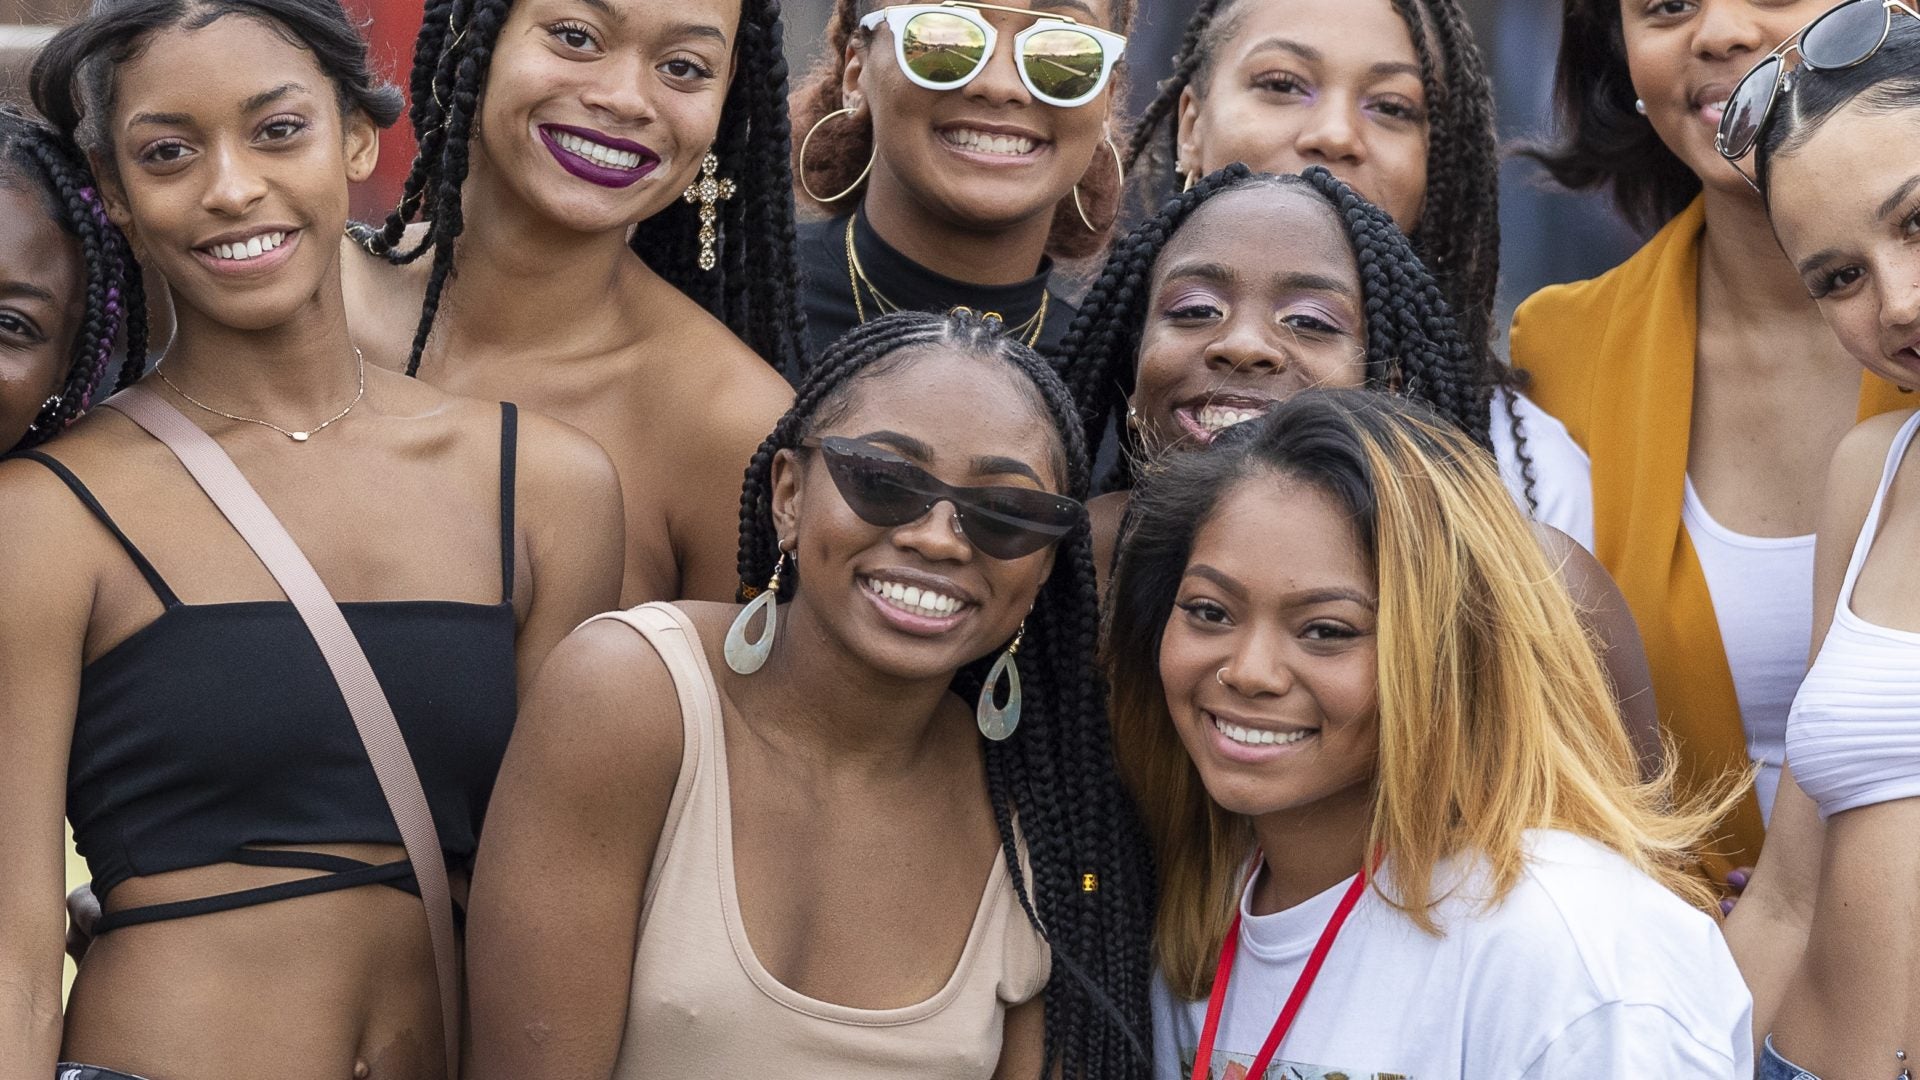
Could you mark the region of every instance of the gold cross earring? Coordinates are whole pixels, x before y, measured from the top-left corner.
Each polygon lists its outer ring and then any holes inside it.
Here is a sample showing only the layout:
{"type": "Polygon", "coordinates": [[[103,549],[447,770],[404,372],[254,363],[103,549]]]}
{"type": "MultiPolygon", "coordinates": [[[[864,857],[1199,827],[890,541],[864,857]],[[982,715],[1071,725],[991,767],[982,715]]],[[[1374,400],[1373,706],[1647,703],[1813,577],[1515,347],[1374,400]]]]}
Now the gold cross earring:
{"type": "Polygon", "coordinates": [[[718,202],[733,198],[736,191],[735,181],[717,177],[720,162],[717,155],[710,151],[704,157],[700,178],[683,193],[684,202],[699,204],[700,227],[698,234],[700,249],[698,264],[701,271],[712,271],[717,264],[716,246],[718,202]]]}

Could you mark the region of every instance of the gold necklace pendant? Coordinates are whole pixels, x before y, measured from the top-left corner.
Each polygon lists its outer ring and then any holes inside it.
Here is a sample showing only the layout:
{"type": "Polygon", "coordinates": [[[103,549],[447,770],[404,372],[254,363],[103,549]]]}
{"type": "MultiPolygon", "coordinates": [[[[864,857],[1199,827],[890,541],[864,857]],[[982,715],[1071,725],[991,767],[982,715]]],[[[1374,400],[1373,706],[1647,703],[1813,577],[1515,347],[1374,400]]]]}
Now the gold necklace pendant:
{"type": "MultiPolygon", "coordinates": [[[[855,215],[849,214],[844,239],[850,290],[856,311],[857,325],[863,325],[868,321],[861,295],[862,285],[871,296],[881,315],[900,311],[901,307],[884,296],[866,276],[855,249],[855,215]]],[[[1017,326],[1008,329],[1008,333],[1023,342],[1028,348],[1035,348],[1044,330],[1050,299],[1049,290],[1043,284],[1038,307],[1034,314],[1017,326]]]]}

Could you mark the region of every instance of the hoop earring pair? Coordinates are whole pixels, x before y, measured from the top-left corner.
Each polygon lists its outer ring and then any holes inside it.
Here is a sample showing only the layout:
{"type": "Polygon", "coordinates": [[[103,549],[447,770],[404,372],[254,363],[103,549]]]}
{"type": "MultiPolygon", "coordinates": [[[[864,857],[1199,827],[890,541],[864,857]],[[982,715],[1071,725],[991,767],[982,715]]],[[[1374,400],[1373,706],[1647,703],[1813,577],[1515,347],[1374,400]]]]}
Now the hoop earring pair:
{"type": "Polygon", "coordinates": [[[806,162],[809,145],[816,132],[829,121],[842,116],[856,114],[859,110],[854,107],[845,107],[823,116],[809,129],[802,142],[796,164],[796,175],[803,192],[813,201],[823,204],[834,203],[850,195],[863,184],[870,172],[874,162],[877,149],[871,153],[867,162],[859,174],[850,185],[837,194],[827,197],[820,196],[811,187],[806,177],[806,162]]]}
{"type": "MultiPolygon", "coordinates": [[[[1117,194],[1124,192],[1125,178],[1125,167],[1110,132],[1103,136],[1103,141],[1112,156],[1118,177],[1117,194]]],[[[1086,214],[1082,203],[1078,181],[1071,190],[1073,204],[1084,226],[1091,232],[1098,233],[1102,231],[1093,224],[1086,214]]],[[[1117,197],[1115,222],[1109,222],[1108,230],[1117,222],[1120,202],[1117,197]]]]}

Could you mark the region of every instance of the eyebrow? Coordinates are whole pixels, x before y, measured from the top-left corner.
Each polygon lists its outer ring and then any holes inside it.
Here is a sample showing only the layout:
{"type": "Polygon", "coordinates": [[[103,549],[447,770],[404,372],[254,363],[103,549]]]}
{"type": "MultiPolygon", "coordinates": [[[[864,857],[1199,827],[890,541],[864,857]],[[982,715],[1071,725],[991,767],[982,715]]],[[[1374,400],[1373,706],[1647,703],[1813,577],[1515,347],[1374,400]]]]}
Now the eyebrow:
{"type": "MultiPolygon", "coordinates": [[[[1358,291],[1354,284],[1327,275],[1301,271],[1283,271],[1274,275],[1274,280],[1287,289],[1322,292],[1345,296],[1353,295],[1358,291]]],[[[1183,278],[1194,278],[1222,284],[1230,283],[1239,277],[1240,273],[1236,268],[1216,261],[1206,260],[1177,263],[1166,274],[1167,281],[1183,278]]]]}
{"type": "Polygon", "coordinates": [[[1090,5],[1082,0],[1036,0],[1032,5],[1032,9],[1038,11],[1051,11],[1063,8],[1070,8],[1085,14],[1087,22],[1092,23],[1096,16],[1090,5]]]}
{"type": "MultiPolygon", "coordinates": [[[[1370,611],[1376,610],[1377,603],[1374,598],[1356,590],[1339,587],[1329,587],[1292,595],[1287,598],[1287,606],[1303,606],[1340,601],[1353,603],[1370,611]]],[[[1201,577],[1212,582],[1236,598],[1244,600],[1247,596],[1246,588],[1231,576],[1206,564],[1195,564],[1187,567],[1185,574],[1201,577]]]]}
{"type": "Polygon", "coordinates": [[[48,303],[56,303],[56,298],[50,291],[24,281],[0,280],[0,295],[38,299],[48,303]]]}
{"type": "Polygon", "coordinates": [[[1187,566],[1185,575],[1200,577],[1212,582],[1236,598],[1243,599],[1248,595],[1245,589],[1235,578],[1206,564],[1195,563],[1187,566]]]}
{"type": "MultiPolygon", "coordinates": [[[[247,98],[241,105],[241,112],[251,113],[292,93],[307,91],[307,87],[297,82],[287,82],[247,98]]],[[[191,126],[194,120],[190,115],[183,113],[142,112],[130,117],[128,127],[145,125],[160,126],[191,126]]]]}
{"type": "Polygon", "coordinates": [[[931,447],[926,443],[911,436],[889,430],[880,430],[855,436],[856,440],[892,447],[907,456],[922,462],[930,462],[934,455],[931,447]]]}
{"type": "MultiPolygon", "coordinates": [[[[679,37],[689,35],[712,38],[723,45],[727,43],[727,36],[720,28],[706,23],[685,22],[667,26],[664,37],[679,37]]],[[[615,24],[624,27],[630,21],[626,13],[616,8],[607,0],[576,0],[582,4],[600,13],[615,24]]]]}
{"type": "Polygon", "coordinates": [[[1889,196],[1876,210],[1875,219],[1883,221],[1893,213],[1900,203],[1906,199],[1920,183],[1920,173],[1908,179],[1889,196]]]}
{"type": "Polygon", "coordinates": [[[972,458],[970,464],[972,471],[977,475],[1016,475],[1030,478],[1037,486],[1046,487],[1044,481],[1032,467],[1015,458],[995,455],[985,455],[972,458]]]}
{"type": "MultiPolygon", "coordinates": [[[[1319,49],[1305,43],[1281,37],[1271,37],[1261,41],[1249,50],[1249,54],[1275,49],[1292,53],[1311,63],[1320,63],[1326,58],[1319,49]]],[[[1370,76],[1396,75],[1403,74],[1418,78],[1422,75],[1418,64],[1401,61],[1382,61],[1370,65],[1367,70],[1370,76]]]]}

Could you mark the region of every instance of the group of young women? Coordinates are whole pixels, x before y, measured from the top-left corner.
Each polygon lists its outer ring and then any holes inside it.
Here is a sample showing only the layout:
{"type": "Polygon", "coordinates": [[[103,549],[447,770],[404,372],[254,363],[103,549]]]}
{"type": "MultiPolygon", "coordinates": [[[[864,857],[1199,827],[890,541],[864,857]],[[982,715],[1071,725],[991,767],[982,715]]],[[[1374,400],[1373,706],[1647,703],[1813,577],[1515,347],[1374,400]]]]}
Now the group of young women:
{"type": "Polygon", "coordinates": [[[1529,149],[1566,185],[1604,187],[1653,239],[1621,268],[1522,305],[1507,365],[1495,350],[1496,155],[1485,67],[1456,0],[1201,0],[1154,103],[1137,119],[1120,109],[1133,0],[838,2],[815,71],[790,81],[777,0],[429,0],[404,98],[377,75],[340,0],[114,0],[54,37],[33,68],[36,117],[0,111],[0,503],[0,1074],[82,1080],[258,1075],[299,1078],[1006,1077],[1902,1077],[1920,1046],[1914,797],[1920,795],[1920,472],[1906,467],[1920,373],[1920,13],[1901,0],[1567,0],[1558,85],[1562,141],[1529,149]],[[404,110],[420,150],[385,221],[350,223],[347,196],[404,110]],[[94,879],[63,906],[63,818],[94,879]],[[71,920],[80,968],[63,1004],[60,947],[71,920]]]}

